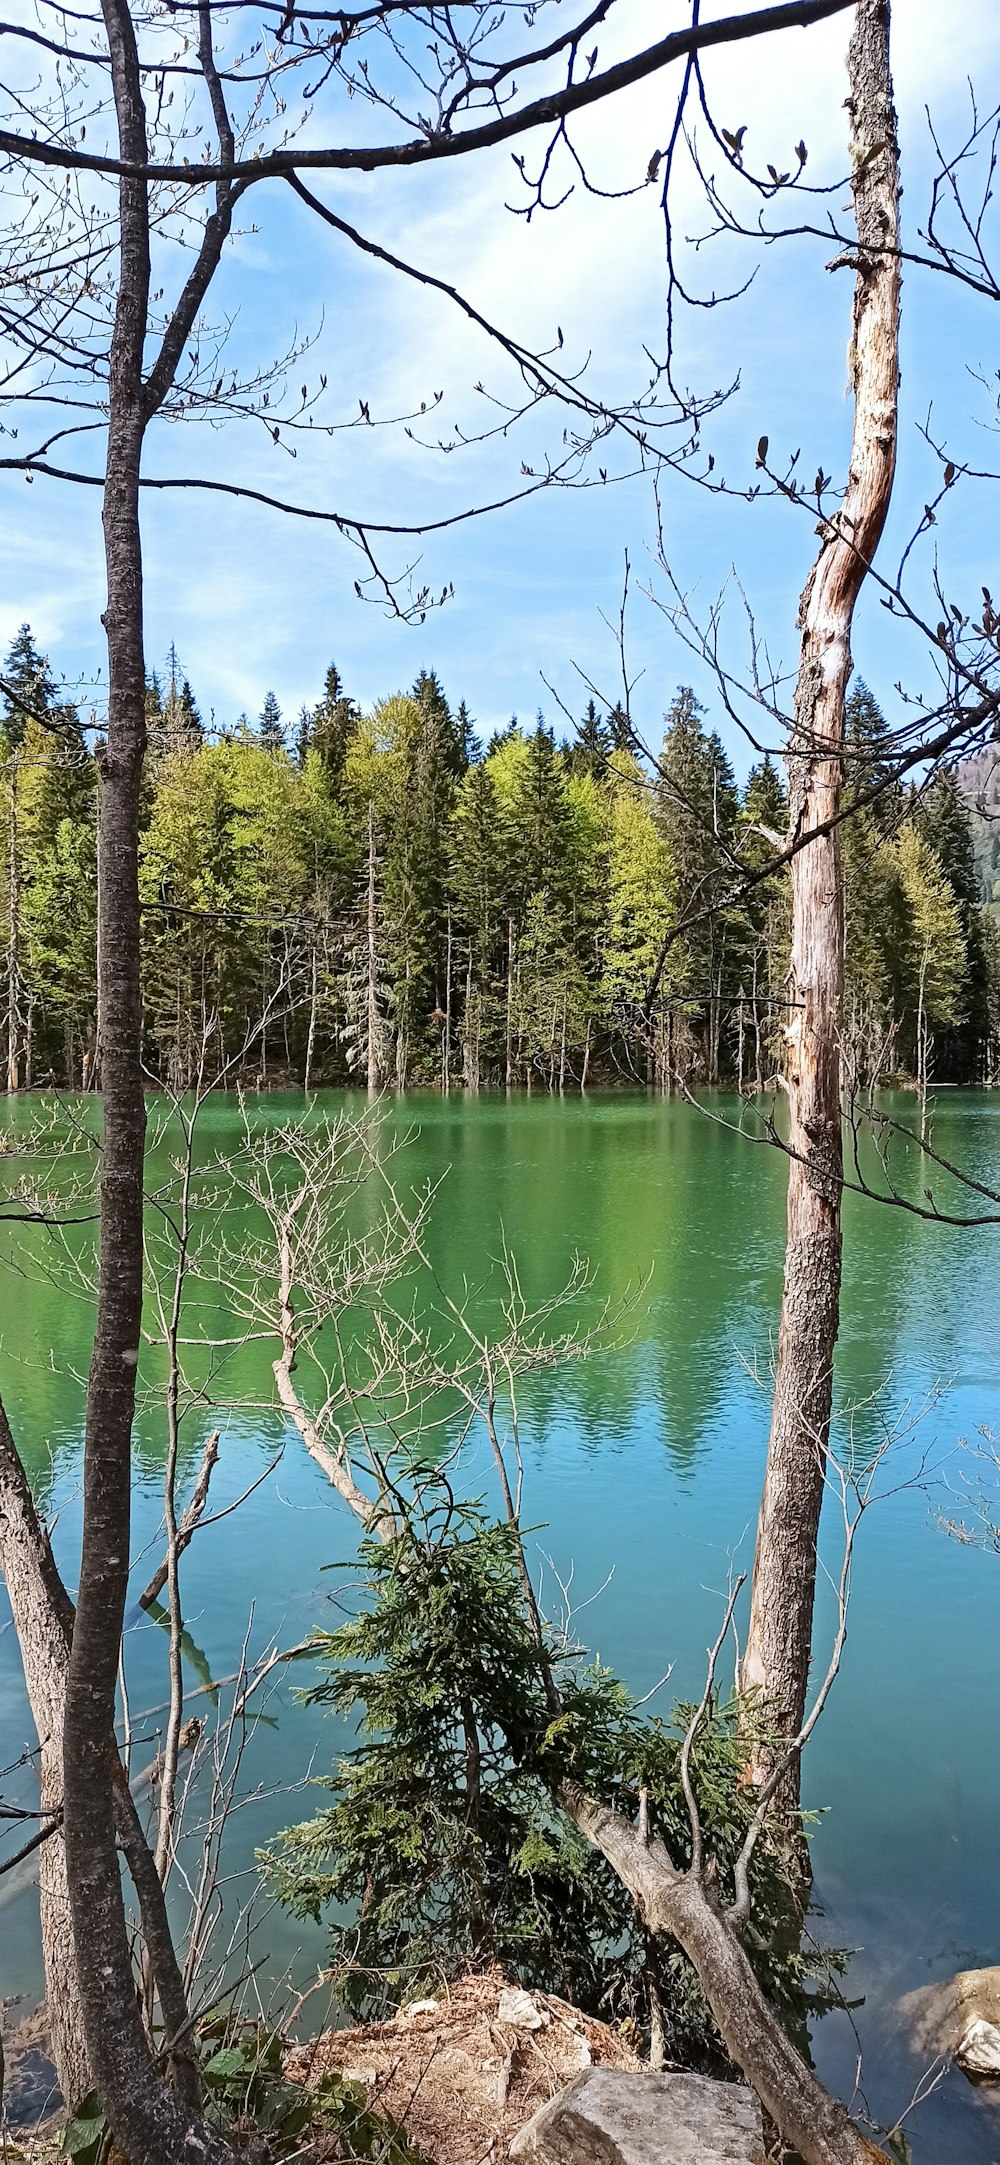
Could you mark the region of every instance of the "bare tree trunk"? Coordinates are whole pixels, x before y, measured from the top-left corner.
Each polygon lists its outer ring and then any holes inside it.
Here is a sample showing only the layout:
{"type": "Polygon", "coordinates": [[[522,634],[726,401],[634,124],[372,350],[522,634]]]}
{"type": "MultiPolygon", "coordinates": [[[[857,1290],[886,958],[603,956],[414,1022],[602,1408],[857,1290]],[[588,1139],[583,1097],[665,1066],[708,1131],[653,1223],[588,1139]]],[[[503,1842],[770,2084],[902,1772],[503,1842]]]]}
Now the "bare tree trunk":
{"type": "Polygon", "coordinates": [[[315,1044],[317,1012],[318,986],[318,963],[315,937],[312,944],[311,985],[309,1019],[305,1057],[303,1087],[306,1094],[309,1093],[315,1044]]]}
{"type": "MultiPolygon", "coordinates": [[[[108,731],[102,754],[98,841],[103,1113],[98,1303],[86,1409],[82,1548],[63,1728],[64,1822],[70,1908],[88,2050],[97,2085],[118,2143],[135,2165],[171,2165],[178,2156],[223,2165],[229,2149],[168,2090],[154,2068],[136,1994],[115,1836],[115,1700],[129,1564],[131,1441],[142,1312],[144,1105],[142,1069],[138,843],[141,770],[146,740],[139,473],[145,426],[167,387],[228,228],[226,192],[220,185],[211,233],[184,289],[192,310],[175,318],[149,381],[143,375],[150,288],[150,216],[146,182],[126,174],[119,183],[120,273],[109,364],[106,469],[103,504],[107,592],[104,620],[109,660],[108,731]]],[[[135,31],[124,0],[103,0],[122,159],[141,170],[149,157],[135,31]]],[[[207,13],[201,39],[211,37],[207,13]]]]}
{"type": "Polygon", "coordinates": [[[786,2035],[762,1991],[746,1953],[704,1874],[678,1871],[660,1840],[647,1838],[620,1813],[589,1798],[581,1791],[563,1788],[560,1800],[588,1840],[605,1856],[634,1899],[649,1931],[675,1939],[694,1965],[730,2057],[741,2070],[787,2143],[794,2146],[806,2165],[889,2165],[888,2158],[856,2130],[845,2107],[827,2092],[786,2035]]]}
{"type": "Polygon", "coordinates": [[[451,909],[447,914],[445,1009],[445,1019],[443,1029],[442,1068],[442,1084],[443,1094],[448,1095],[450,1090],[451,1026],[452,1000],[452,948],[453,942],[451,909]]]}
{"type": "MultiPolygon", "coordinates": [[[[62,1740],[67,1676],[74,1611],[54,1561],[46,1528],[39,1519],[3,1407],[0,1403],[0,1565],[9,1593],[28,1694],[40,1744],[40,1801],[43,1812],[61,1815],[63,1796],[62,1740]]],[[[64,2100],[74,2105],[93,2087],[73,1944],[63,1836],[58,1827],[41,1843],[39,1861],[41,1932],[54,2061],[64,2100]]],[[[154,1975],[168,2039],[178,2040],[170,2061],[176,2083],[190,2098],[197,2094],[198,2078],[183,1986],[169,1930],[161,1886],[120,1762],[115,1768],[115,1819],[139,1900],[145,1944],[154,1975]]]]}
{"type": "Polygon", "coordinates": [[[761,1036],[760,1013],[758,994],[758,970],[760,949],[755,947],[753,962],[753,1012],[755,1051],[755,1083],[756,1093],[760,1095],[763,1085],[761,1050],[761,1036]]]}
{"type": "MultiPolygon", "coordinates": [[[[757,1532],[748,1634],[740,1687],[760,1693],[782,1734],[795,1735],[801,1724],[810,1654],[818,1531],[828,1445],[841,1266],[840,1030],[843,987],[843,929],[839,855],[835,829],[819,836],[791,860],[792,932],[786,1084],[790,1106],[786,1263],[767,1466],[757,1532]]],[[[790,832],[793,837],[833,821],[840,802],[845,693],[851,670],[850,636],[854,605],[886,521],[894,471],[898,380],[898,150],[889,67],[889,0],[859,0],[849,56],[853,191],[857,236],[852,365],[855,405],[850,471],[841,510],[824,523],[820,552],[803,592],[799,615],[802,636],[793,733],[789,750],[790,832]]],[[[781,1801],[794,1807],[799,1786],[796,1770],[781,1801]]]]}
{"type": "Polygon", "coordinates": [[[929,946],[925,946],[919,976],[917,1027],[917,1077],[919,1108],[919,1133],[921,1145],[926,1141],[928,1084],[929,1080],[929,1044],[925,1002],[925,985],[929,946]]]}
{"type": "Polygon", "coordinates": [[[377,1097],[382,1080],[380,1054],[381,1028],[377,995],[377,969],[378,961],[377,942],[376,841],[374,804],[370,802],[368,810],[367,955],[366,986],[367,1060],[367,1089],[370,1100],[377,1097]]]}
{"type": "Polygon", "coordinates": [[[514,918],[508,917],[507,965],[506,1032],[505,1061],[505,1081],[508,1092],[512,1088],[514,1076],[513,1035],[514,984],[514,918]]]}
{"type": "Polygon", "coordinates": [[[466,980],[463,1025],[463,1076],[466,1088],[470,1094],[477,1094],[480,1086],[480,1002],[478,993],[474,992],[472,947],[470,942],[466,980]]]}
{"type": "Polygon", "coordinates": [[[64,1842],[59,1827],[63,1796],[62,1734],[68,1647],[73,1615],[51,1554],[47,1532],[37,1517],[5,1415],[0,1408],[0,1564],[9,1597],[22,1658],[24,1678],[40,1748],[40,1809],[54,1829],[40,1845],[39,1882],[42,1948],[55,2068],[64,2099],[71,2108],[93,2087],[71,1931],[64,1842]]]}
{"type": "Polygon", "coordinates": [[[11,753],[8,837],[8,893],[9,905],[7,991],[7,1094],[16,1094],[19,1088],[20,1070],[20,877],[17,817],[19,760],[17,749],[11,753]]]}

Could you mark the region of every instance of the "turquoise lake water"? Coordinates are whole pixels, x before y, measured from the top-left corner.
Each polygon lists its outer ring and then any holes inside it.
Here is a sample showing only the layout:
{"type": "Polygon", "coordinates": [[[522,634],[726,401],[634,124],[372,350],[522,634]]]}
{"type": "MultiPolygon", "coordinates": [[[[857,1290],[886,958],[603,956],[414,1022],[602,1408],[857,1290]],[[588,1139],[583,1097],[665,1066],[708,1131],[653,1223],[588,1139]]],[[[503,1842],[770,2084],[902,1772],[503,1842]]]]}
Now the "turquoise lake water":
{"type": "MultiPolygon", "coordinates": [[[[579,1634],[642,1693],[672,1665],[669,1695],[697,1695],[731,1566],[749,1566],[768,1424],[767,1368],[779,1311],[784,1225],[784,1160],[685,1104],[619,1095],[560,1101],[414,1097],[387,1109],[385,1138],[411,1136],[394,1169],[402,1190],[440,1180],[427,1238],[439,1283],[454,1295],[484,1282],[504,1237],[518,1259],[528,1300],[552,1295],[578,1252],[592,1261],[600,1298],[633,1294],[623,1345],[528,1379],[521,1401],[526,1521],[535,1525],[544,1597],[571,1574],[579,1634]]],[[[959,1514],[977,1432],[1000,1422],[1000,1227],[958,1230],[848,1196],[839,1391],[841,1444],[870,1453],[887,1426],[903,1430],[879,1476],[885,1492],[861,1527],[844,1667],[807,1759],[804,1797],[824,1813],[813,1848],[821,1932],[856,1949],[845,1988],[862,2006],[821,2023],[813,2045],[823,2077],[850,2099],[860,2043],[863,2089],[876,2120],[889,2124],[905,2107],[921,2072],[895,2012],[900,1994],[960,1967],[999,1960],[1000,1557],[949,1539],[939,1519],[959,1514]]],[[[297,1442],[266,1405],[272,1345],[236,1352],[212,1385],[220,1410],[192,1409],[183,1434],[188,1488],[206,1427],[218,1420],[223,1440],[210,1508],[216,1513],[272,1468],[240,1510],[198,1535],[183,1565],[191,1689],[235,1670],[246,1634],[252,1650],[295,1643],[332,1618],[338,1579],[321,1568],[352,1556],[354,1524],[297,1442]]],[[[0,1383],[69,1583],[74,1581],[90,1295],[49,1235],[8,1229],[0,1298],[0,1383]]],[[[255,1845],[311,1807],[308,1796],[281,1793],[331,1759],[333,1724],[290,1704],[286,1682],[249,1745],[240,1780],[248,1798],[230,1827],[228,1870],[248,1871],[255,1845]]],[[[916,2165],[984,2165],[1000,2156],[1000,2109],[953,2073],[907,2123],[916,2165]]],[[[949,1091],[935,1112],[935,1145],[985,1182],[1000,1183],[1000,1101],[949,1091]]],[[[163,1411],[152,1397],[137,1422],[134,1549],[137,1593],[158,1556],[163,1411]]],[[[133,1616],[127,1647],[137,1767],[152,1758],[164,1680],[164,1636],[154,1622],[133,1616]]],[[[37,1992],[40,1979],[33,1887],[0,1882],[0,1995],[37,1992]]],[[[259,1921],[254,1948],[265,1996],[289,1968],[302,1984],[323,1960],[323,1939],[270,1912],[259,1921]]],[[[0,1767],[15,1760],[32,1733],[8,1611],[0,1591],[0,1767]]],[[[234,1101],[218,1099],[203,1113],[202,1150],[229,1149],[239,1126],[234,1101]]],[[[250,1124],[262,1130],[303,1111],[302,1099],[269,1097],[251,1105],[250,1124]]],[[[489,1486],[487,1456],[472,1443],[464,1473],[470,1494],[489,1486]]],[[[823,1588],[817,1622],[817,1663],[830,1639],[831,1597],[823,1588]]],[[[903,1161],[902,1190],[919,1197],[928,1175],[903,1161]]],[[[213,1304],[220,1338],[233,1330],[221,1294],[213,1304]]],[[[826,1560],[837,1565],[834,1514],[826,1526],[826,1560]]],[[[730,1120],[737,1103],[716,1097],[709,1110],[730,1120]]],[[[74,1234],[73,1256],[85,1257],[89,1232],[74,1234]]],[[[152,1168],[163,1175],[167,1143],[159,1141],[152,1168]]],[[[950,1208],[942,1175],[929,1183],[950,1208]]]]}

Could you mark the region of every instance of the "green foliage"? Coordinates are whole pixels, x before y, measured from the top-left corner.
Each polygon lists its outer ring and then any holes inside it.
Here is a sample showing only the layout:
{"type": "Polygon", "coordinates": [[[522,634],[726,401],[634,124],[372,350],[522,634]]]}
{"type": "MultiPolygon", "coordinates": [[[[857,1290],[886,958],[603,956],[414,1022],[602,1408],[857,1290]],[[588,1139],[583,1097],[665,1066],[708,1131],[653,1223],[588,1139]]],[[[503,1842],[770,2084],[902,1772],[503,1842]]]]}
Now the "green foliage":
{"type": "Polygon", "coordinates": [[[74,2160],[76,2165],[99,2165],[107,2157],[111,2144],[110,2130],[97,2091],[92,2091],[84,2098],[71,2116],[62,2132],[60,2155],[74,2160]]]}
{"type": "MultiPolygon", "coordinates": [[[[329,2137],[335,2138],[337,2154],[356,2159],[379,2161],[379,2165],[430,2165],[393,2119],[371,2107],[365,2086],[332,2070],[309,2088],[285,2076],[286,2038],[262,2023],[211,2017],[200,2026],[199,2043],[210,2048],[201,2065],[205,2115],[222,2134],[261,2137],[268,2160],[276,2161],[302,2156],[305,2137],[324,2137],[323,2154],[328,2154],[329,2137]]],[[[78,2165],[102,2165],[112,2149],[110,2129],[96,2090],[84,2099],[63,2130],[60,2154],[78,2165]]]]}
{"type": "Polygon", "coordinates": [[[284,2037],[259,2023],[245,2022],[225,2026],[224,2040],[202,2065],[208,2118],[224,2133],[246,2128],[264,2137],[269,2158],[277,2160],[301,2154],[302,2137],[309,2131],[340,2137],[344,2155],[355,2158],[384,2160],[384,2165],[426,2165],[395,2123],[370,2107],[365,2086],[332,2071],[309,2088],[286,2078],[284,2064],[287,2047],[284,2037]]]}
{"type": "MultiPolygon", "coordinates": [[[[174,647],[147,687],[149,747],[143,794],[145,1056],[150,1070],[180,1088],[191,1084],[209,1030],[209,1064],[246,1052],[263,1077],[340,1083],[367,1076],[369,1040],[378,1082],[436,1084],[447,1071],[471,1088],[507,1081],[562,1088],[584,1079],[723,1081],[762,1088],[780,1062],[788,961],[788,873],[780,872],[730,899],[744,875],[766,873],[787,825],[787,796],[777,768],[765,757],[739,790],[720,738],[689,688],[680,688],[665,718],[662,758],[654,769],[638,757],[627,716],[589,703],[573,740],[560,745],[542,715],[528,732],[512,720],[480,756],[472,720],[431,671],[363,716],[331,663],[317,704],[303,707],[291,756],[276,695],[266,693],[257,730],[242,715],[231,729],[208,733],[174,647]],[[678,910],[693,911],[682,937],[663,943],[678,910]],[[646,1016],[646,993],[658,968],[659,989],[646,1016]]],[[[846,800],[857,808],[839,829],[846,905],[846,1041],[861,1076],[915,1073],[919,1038],[924,1071],[955,1082],[1000,1071],[1000,954],[990,913],[1000,895],[1000,846],[952,774],[909,796],[891,778],[889,728],[870,692],[858,683],[847,702],[846,800]]],[[[23,625],[9,649],[0,712],[8,759],[0,765],[0,970],[13,971],[19,1073],[74,1084],[88,1075],[95,1042],[97,772],[75,709],[59,700],[49,664],[23,625]]],[[[992,768],[980,754],[975,787],[996,794],[992,768]]]]}
{"type": "MultiPolygon", "coordinates": [[[[318,1642],[322,1679],[304,1698],[359,1721],[359,1740],[321,1784],[333,1799],[316,1817],[288,1830],[264,1861],[281,1900],[298,1915],[327,1915],[345,2002],[356,2012],[380,2013],[426,1983],[465,1965],[499,1961],[527,1985],[552,1989],[596,2014],[647,2021],[650,1984],[655,1984],[677,2052],[712,2065],[720,2051],[696,1978],[678,1950],[648,1939],[621,1884],[560,1808],[560,1791],[571,1780],[634,1815],[640,1789],[647,1793],[650,1823],[680,1867],[689,1860],[690,1828],[678,1772],[686,1708],[670,1724],[645,1715],[610,1671],[539,1643],[526,1605],[518,1533],[470,1506],[456,1507],[443,1486],[432,1488],[393,1542],[365,1542],[360,1561],[367,1602],[357,1615],[318,1642]]],[[[714,1705],[693,1749],[692,1776],[724,1892],[752,1806],[741,1777],[747,1751],[732,1704],[714,1705]]],[[[760,1847],[755,1864],[752,1956],[768,1988],[785,2004],[800,2009],[807,1975],[800,1955],[784,1943],[789,1894],[782,1853],[773,1841],[760,1847]]]]}

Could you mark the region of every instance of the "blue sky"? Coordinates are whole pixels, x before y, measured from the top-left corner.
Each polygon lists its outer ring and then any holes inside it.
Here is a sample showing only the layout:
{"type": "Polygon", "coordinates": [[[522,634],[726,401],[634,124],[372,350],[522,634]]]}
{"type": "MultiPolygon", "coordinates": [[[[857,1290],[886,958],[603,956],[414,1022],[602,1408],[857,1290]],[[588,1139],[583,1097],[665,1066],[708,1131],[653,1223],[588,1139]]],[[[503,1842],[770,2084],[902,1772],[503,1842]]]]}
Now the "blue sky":
{"type": "MultiPolygon", "coordinates": [[[[456,594],[421,627],[402,627],[354,597],[359,558],[334,531],[196,493],[145,500],[147,652],[156,667],[173,639],[204,713],[225,724],[274,689],[289,721],[318,694],[330,659],[364,706],[433,666],[454,700],[465,697],[484,734],[511,715],[560,717],[543,675],[575,711],[587,697],[580,673],[616,697],[621,665],[605,619],[617,620],[626,550],[634,571],[627,646],[638,723],[653,739],[677,682],[692,681],[719,720],[710,680],[656,604],[666,596],[648,482],[577,492],[556,491],[413,545],[420,581],[456,594]]],[[[433,171],[336,179],[320,192],[385,245],[452,281],[520,340],[550,343],[559,324],[571,362],[592,353],[592,379],[613,397],[632,392],[645,376],[642,348],[663,349],[663,229],[653,188],[615,204],[576,191],[562,209],[529,225],[503,208],[516,180],[507,152],[433,171]]],[[[235,350],[265,358],[302,333],[316,339],[294,381],[328,377],[324,415],[347,420],[365,397],[374,416],[414,409],[443,389],[442,419],[472,429],[484,406],[476,382],[504,396],[511,384],[506,364],[447,303],[362,260],[278,185],[259,189],[208,309],[213,321],[233,317],[235,350]]],[[[802,238],[759,251],[718,242],[686,257],[693,281],[720,288],[759,263],[755,284],[743,301],[685,317],[680,328],[681,374],[702,392],[740,374],[740,390],[706,428],[703,442],[732,481],[751,481],[757,436],[768,432],[773,460],[801,445],[801,471],[842,474],[851,418],[845,394],[851,277],[824,270],[830,246],[802,238]]],[[[510,491],[522,465],[558,445],[563,417],[544,409],[506,439],[445,455],[388,428],[312,437],[293,462],[256,428],[171,424],[155,430],[145,460],[148,473],[203,473],[382,518],[436,516],[510,491]]],[[[100,704],[102,564],[98,492],[0,475],[0,641],[27,618],[58,671],[81,680],[83,705],[100,704]]],[[[936,468],[917,432],[932,401],[955,454],[1000,467],[1000,446],[985,432],[996,409],[972,372],[997,376],[996,316],[987,303],[917,269],[905,277],[901,459],[886,568],[932,489],[936,468]]],[[[781,503],[734,504],[671,476],[663,491],[665,551],[695,615],[705,616],[735,568],[773,657],[794,664],[796,602],[814,545],[813,520],[781,503]]],[[[800,135],[809,146],[809,176],[832,180],[846,169],[843,59],[850,17],[709,57],[705,70],[721,124],[747,127],[747,150],[784,168],[800,135]]],[[[930,165],[925,104],[949,146],[964,132],[971,75],[986,107],[1000,76],[1000,23],[982,0],[951,0],[946,24],[930,0],[896,0],[894,58],[910,230],[924,221],[930,165]]],[[[673,70],[581,120],[574,137],[604,187],[636,183],[665,134],[677,77],[673,70]]],[[[1000,583],[992,493],[958,488],[922,554],[917,583],[933,570],[932,549],[959,604],[1000,583]]],[[[932,665],[917,639],[896,632],[870,594],[860,610],[854,646],[859,667],[892,711],[894,679],[933,695],[932,665]]],[[[643,43],[682,11],[636,2],[624,21],[643,43]]],[[[740,600],[732,586],[725,614],[728,659],[738,671],[748,650],[740,600]]],[[[675,210],[680,232],[705,230],[705,208],[687,179],[675,210]]],[[[729,723],[722,726],[740,768],[749,755],[729,723]]]]}

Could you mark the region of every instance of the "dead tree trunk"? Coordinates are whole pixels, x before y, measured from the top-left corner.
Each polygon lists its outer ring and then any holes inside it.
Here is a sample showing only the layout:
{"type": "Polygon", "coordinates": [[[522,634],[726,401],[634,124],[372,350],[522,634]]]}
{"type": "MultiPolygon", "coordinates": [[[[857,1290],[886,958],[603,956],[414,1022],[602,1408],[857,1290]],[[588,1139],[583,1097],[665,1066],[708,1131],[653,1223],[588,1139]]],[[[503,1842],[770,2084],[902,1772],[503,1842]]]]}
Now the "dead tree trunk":
{"type": "Polygon", "coordinates": [[[694,1965],[727,2050],[774,2121],[784,2142],[795,2147],[806,2165],[890,2165],[886,2155],[857,2131],[844,2105],[828,2093],[786,2035],[759,1984],[736,1931],[719,1906],[707,1876],[694,1868],[680,1873],[659,1839],[649,1839],[621,1814],[576,1790],[564,1788],[559,1798],[585,1837],[604,1855],[633,1898],[649,1931],[675,1939],[694,1965]]]}
{"type": "MultiPolygon", "coordinates": [[[[850,635],[855,602],[882,532],[891,494],[896,446],[899,298],[898,152],[890,70],[888,0],[860,0],[849,52],[852,174],[857,247],[847,259],[856,277],[851,360],[855,407],[850,467],[842,508],[823,523],[820,551],[801,597],[801,645],[793,731],[788,752],[790,837],[826,828],[791,860],[792,938],[785,1080],[790,1107],[786,1262],[767,1465],[757,1533],[748,1635],[740,1676],[742,1689],[759,1691],[782,1735],[794,1735],[801,1725],[811,1644],[817,1541],[828,1445],[841,1268],[840,1030],[843,987],[843,922],[836,816],[840,802],[845,696],[851,669],[850,635]]],[[[781,1802],[794,1807],[799,1787],[796,1770],[781,1802]]]]}

